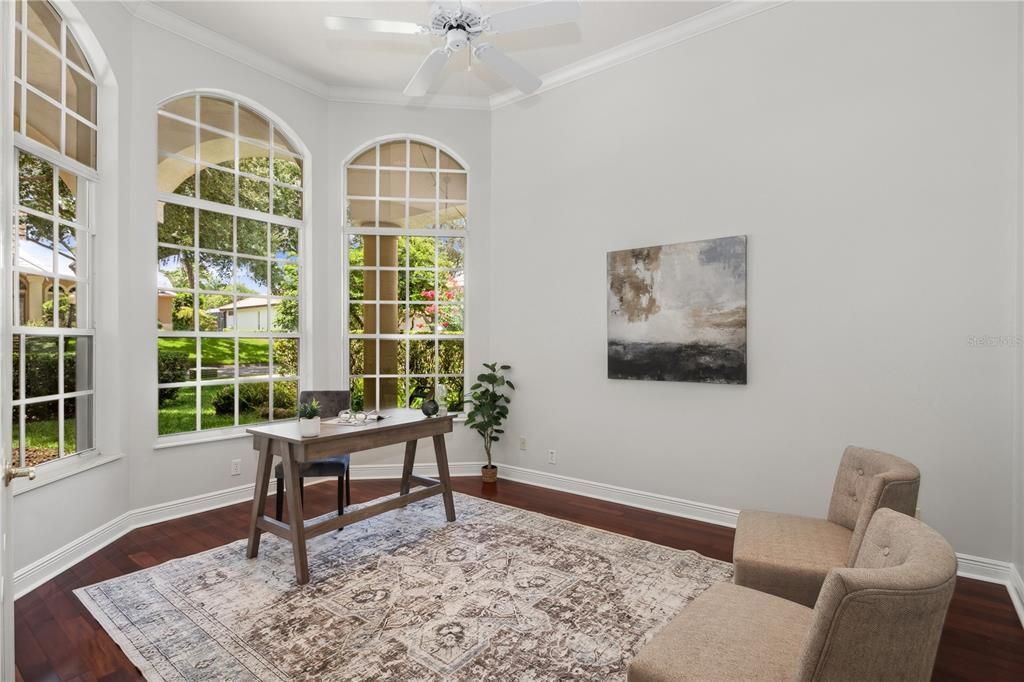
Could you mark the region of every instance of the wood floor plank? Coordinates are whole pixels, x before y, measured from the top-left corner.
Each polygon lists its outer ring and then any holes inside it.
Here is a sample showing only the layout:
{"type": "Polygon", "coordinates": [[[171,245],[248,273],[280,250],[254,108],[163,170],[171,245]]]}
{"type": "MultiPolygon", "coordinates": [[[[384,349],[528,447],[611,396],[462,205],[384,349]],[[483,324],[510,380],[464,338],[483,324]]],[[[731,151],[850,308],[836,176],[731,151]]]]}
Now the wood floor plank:
{"type": "MultiPolygon", "coordinates": [[[[15,604],[15,657],[18,679],[28,682],[121,682],[143,679],[137,670],[73,594],[74,589],[239,540],[247,536],[250,503],[246,502],[136,529],[20,598],[15,604]]],[[[731,561],[733,529],[504,480],[488,485],[475,478],[453,478],[453,487],[460,492],[680,549],[690,549],[713,558],[731,561]]],[[[960,578],[944,629],[933,680],[1024,680],[1024,632],[1004,586],[960,578]]],[[[336,481],[330,480],[306,488],[305,513],[306,519],[336,509],[336,481]]],[[[352,502],[362,502],[398,491],[400,481],[396,480],[358,480],[352,482],[352,502]]],[[[268,498],[267,513],[273,515],[274,496],[268,498]]]]}

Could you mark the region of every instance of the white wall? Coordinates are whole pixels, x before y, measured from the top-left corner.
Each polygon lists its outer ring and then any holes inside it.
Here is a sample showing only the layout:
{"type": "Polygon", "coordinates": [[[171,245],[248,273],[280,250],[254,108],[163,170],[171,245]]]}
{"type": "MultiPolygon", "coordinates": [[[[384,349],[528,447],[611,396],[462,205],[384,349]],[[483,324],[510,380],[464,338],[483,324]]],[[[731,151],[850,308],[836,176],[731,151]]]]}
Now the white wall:
{"type": "Polygon", "coordinates": [[[918,464],[924,474],[920,499],[924,519],[945,534],[960,552],[1010,560],[1014,375],[1013,348],[972,348],[971,335],[1012,335],[1015,327],[1017,170],[1017,8],[1010,4],[930,4],[792,3],[494,112],[492,120],[493,192],[492,355],[514,366],[518,389],[501,458],[511,464],[733,508],[758,508],[823,515],[842,448],[852,443],[896,452],[918,464]],[[613,381],[606,378],[606,251],[736,234],[749,234],[749,386],[613,381]],[[558,465],[547,465],[546,448],[558,449],[558,465]],[[517,436],[528,436],[530,451],[519,453],[517,436]]]}

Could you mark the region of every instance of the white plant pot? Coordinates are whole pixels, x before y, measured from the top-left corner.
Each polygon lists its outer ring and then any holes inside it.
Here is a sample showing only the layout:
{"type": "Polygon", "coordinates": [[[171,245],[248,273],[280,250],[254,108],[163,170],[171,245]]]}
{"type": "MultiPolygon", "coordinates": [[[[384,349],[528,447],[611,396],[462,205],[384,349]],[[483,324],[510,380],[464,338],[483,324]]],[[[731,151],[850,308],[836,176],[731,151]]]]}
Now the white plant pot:
{"type": "Polygon", "coordinates": [[[320,433],[320,416],[311,419],[299,418],[299,428],[300,436],[305,437],[309,437],[318,436],[320,433]]]}

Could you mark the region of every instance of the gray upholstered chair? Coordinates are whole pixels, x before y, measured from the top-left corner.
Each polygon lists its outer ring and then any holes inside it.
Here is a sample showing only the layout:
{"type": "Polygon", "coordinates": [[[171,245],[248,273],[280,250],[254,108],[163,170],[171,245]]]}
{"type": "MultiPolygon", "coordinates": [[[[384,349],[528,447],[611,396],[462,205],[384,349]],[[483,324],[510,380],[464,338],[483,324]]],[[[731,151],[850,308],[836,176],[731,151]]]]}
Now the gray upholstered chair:
{"type": "Polygon", "coordinates": [[[887,453],[851,446],[844,452],[835,481],[827,518],[822,519],[759,511],[742,511],[738,518],[734,543],[735,583],[792,600],[806,606],[814,606],[826,575],[832,567],[850,566],[857,555],[869,521],[878,508],[887,507],[911,516],[915,515],[921,473],[913,464],[887,453]]]}
{"type": "Polygon", "coordinates": [[[920,521],[884,507],[874,514],[852,566],[831,569],[813,609],[779,597],[729,583],[718,583],[699,596],[642,648],[629,667],[628,682],[685,682],[691,680],[783,680],[803,682],[820,680],[855,681],[872,680],[929,681],[947,610],[954,589],[957,564],[953,549],[940,535],[920,521]]]}
{"type": "MultiPolygon", "coordinates": [[[[303,482],[305,477],[338,477],[337,497],[337,506],[339,516],[344,514],[344,506],[351,503],[350,494],[350,455],[346,453],[339,454],[304,464],[300,470],[300,496],[304,498],[303,482]]],[[[350,392],[345,390],[314,390],[299,392],[299,402],[304,403],[316,400],[320,403],[322,418],[335,418],[341,411],[348,410],[350,403],[350,392]]],[[[276,518],[281,521],[283,514],[284,488],[284,472],[282,463],[278,463],[274,470],[276,481],[276,518]]]]}

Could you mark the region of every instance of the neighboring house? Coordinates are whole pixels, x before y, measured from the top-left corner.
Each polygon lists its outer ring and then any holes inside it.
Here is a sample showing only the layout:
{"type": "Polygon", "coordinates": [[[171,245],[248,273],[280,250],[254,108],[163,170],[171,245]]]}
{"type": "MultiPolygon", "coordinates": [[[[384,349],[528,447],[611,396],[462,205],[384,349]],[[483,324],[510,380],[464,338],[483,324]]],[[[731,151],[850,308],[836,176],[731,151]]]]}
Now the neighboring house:
{"type": "Polygon", "coordinates": [[[268,298],[260,297],[241,298],[235,303],[230,303],[215,309],[219,314],[218,319],[219,327],[222,323],[224,329],[237,329],[241,331],[265,331],[271,328],[275,319],[279,303],[269,304],[268,298]]]}
{"type": "MultiPolygon", "coordinates": [[[[267,298],[259,297],[251,297],[237,300],[237,304],[230,303],[216,308],[209,309],[204,312],[216,318],[217,331],[230,330],[236,327],[242,331],[268,331],[276,318],[276,313],[279,303],[270,304],[267,298]]],[[[175,293],[169,280],[163,273],[157,272],[157,300],[158,322],[160,329],[164,331],[173,331],[173,321],[175,293]]]]}
{"type": "Polygon", "coordinates": [[[175,293],[171,290],[172,284],[165,274],[157,271],[157,293],[158,325],[162,331],[173,331],[173,306],[175,297],[175,293]]]}
{"type": "Polygon", "coordinates": [[[54,278],[43,273],[51,273],[55,271],[58,276],[62,293],[70,298],[73,305],[76,292],[75,271],[75,259],[61,248],[54,250],[52,246],[42,244],[24,237],[24,228],[20,225],[17,249],[18,256],[19,298],[20,324],[27,325],[41,322],[43,318],[43,306],[48,301],[53,301],[54,278]],[[56,270],[54,270],[54,258],[56,258],[56,270]]]}

